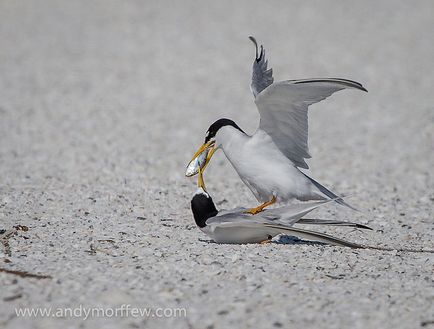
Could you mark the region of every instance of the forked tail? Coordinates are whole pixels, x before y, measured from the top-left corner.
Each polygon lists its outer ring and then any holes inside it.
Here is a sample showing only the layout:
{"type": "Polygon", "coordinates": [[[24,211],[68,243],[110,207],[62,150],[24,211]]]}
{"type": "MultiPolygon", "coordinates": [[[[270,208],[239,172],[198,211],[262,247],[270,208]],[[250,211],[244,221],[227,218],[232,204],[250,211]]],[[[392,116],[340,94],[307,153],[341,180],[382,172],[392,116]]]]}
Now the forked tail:
{"type": "Polygon", "coordinates": [[[353,210],[358,211],[360,211],[358,209],[352,206],[345,202],[342,198],[335,194],[331,191],[310,177],[303,173],[319,190],[322,193],[328,197],[328,198],[333,199],[339,204],[345,206],[346,206],[353,210]]]}

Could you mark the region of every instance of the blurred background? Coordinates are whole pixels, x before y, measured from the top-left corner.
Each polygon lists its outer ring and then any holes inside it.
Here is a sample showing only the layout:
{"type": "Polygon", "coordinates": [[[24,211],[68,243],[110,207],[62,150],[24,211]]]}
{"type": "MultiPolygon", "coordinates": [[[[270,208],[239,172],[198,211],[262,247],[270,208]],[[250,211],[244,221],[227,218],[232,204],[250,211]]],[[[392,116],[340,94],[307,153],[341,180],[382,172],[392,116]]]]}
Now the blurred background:
{"type": "MultiPolygon", "coordinates": [[[[247,133],[255,132],[259,117],[249,89],[254,48],[247,36],[254,35],[264,46],[276,80],[327,77],[337,77],[355,80],[363,84],[370,92],[342,91],[310,109],[310,175],[337,193],[354,195],[350,202],[367,212],[347,217],[340,207],[338,219],[350,219],[374,226],[378,230],[368,235],[353,234],[355,241],[406,243],[432,248],[434,139],[434,1],[424,1],[102,1],[0,0],[0,221],[6,228],[18,224],[29,225],[29,240],[17,239],[15,245],[27,252],[26,257],[11,256],[9,267],[52,274],[60,283],[34,285],[20,281],[18,286],[5,276],[5,297],[20,291],[23,297],[15,302],[27,305],[56,302],[68,305],[82,301],[115,302],[109,289],[129,290],[125,301],[156,302],[168,306],[178,298],[189,305],[193,319],[207,319],[200,306],[208,297],[198,297],[206,285],[198,285],[188,257],[204,250],[191,217],[189,201],[195,189],[195,179],[184,178],[185,167],[203,140],[208,126],[220,117],[233,118],[247,133]],[[97,264],[85,251],[94,240],[103,237],[122,242],[116,252],[127,259],[101,255],[97,264]],[[181,263],[154,255],[172,251],[187,250],[181,263]],[[182,298],[160,288],[160,280],[184,293],[182,298]],[[182,277],[196,284],[184,287],[177,286],[182,277]],[[132,254],[144,258],[136,268],[132,254]],[[173,224],[161,225],[168,217],[173,224]]],[[[348,289],[357,293],[346,305],[363,313],[342,311],[332,303],[341,300],[347,289],[324,279],[331,288],[331,303],[321,291],[300,295],[293,301],[324,300],[325,310],[312,315],[302,312],[292,313],[263,296],[254,302],[267,301],[273,317],[286,316],[300,324],[307,319],[317,326],[334,320],[326,314],[336,314],[345,321],[375,328],[387,321],[397,326],[404,324],[410,327],[432,311],[432,297],[417,284],[403,288],[412,279],[407,273],[394,277],[399,290],[396,304],[362,304],[369,294],[387,291],[391,279],[385,274],[378,280],[363,276],[363,270],[372,266],[369,258],[361,267],[360,277],[371,285],[359,290],[358,279],[350,280],[348,289]],[[406,304],[407,313],[393,307],[406,304]]],[[[256,205],[256,201],[227,162],[222,152],[217,152],[205,176],[209,191],[221,207],[256,205]]],[[[215,297],[215,304],[239,298],[234,287],[215,297]]],[[[214,276],[205,268],[202,273],[212,284],[214,276]]],[[[281,288],[261,283],[279,296],[281,288]]],[[[0,314],[8,318],[13,311],[2,307],[0,314]]],[[[316,269],[307,264],[299,276],[316,269]]],[[[308,256],[292,251],[301,261],[308,256]]],[[[225,249],[207,246],[211,252],[225,249]]],[[[416,271],[428,268],[419,264],[416,271]]]]}
{"type": "MultiPolygon", "coordinates": [[[[360,184],[379,173],[397,181],[394,170],[399,166],[416,176],[428,171],[427,157],[433,165],[432,147],[434,71],[432,33],[434,26],[434,7],[431,1],[422,1],[415,4],[403,1],[362,2],[332,1],[212,2],[120,1],[1,1],[0,6],[0,156],[4,183],[13,183],[17,176],[24,176],[31,171],[34,180],[43,172],[64,180],[85,180],[87,175],[114,175],[118,177],[134,174],[162,184],[167,179],[183,180],[184,166],[202,140],[209,125],[217,118],[229,116],[249,132],[255,132],[258,116],[249,87],[254,49],[247,37],[252,34],[264,45],[276,80],[318,77],[341,77],[359,81],[369,90],[368,94],[351,91],[341,92],[310,110],[310,145],[313,158],[310,162],[313,175],[337,184],[335,177],[327,176],[327,167],[332,166],[342,174],[339,179],[356,174],[367,175],[364,180],[348,178],[348,184],[360,184]]],[[[210,166],[209,175],[222,173],[218,168],[224,166],[224,172],[233,173],[220,152],[210,166]]],[[[209,184],[216,184],[210,177],[209,184]]]]}

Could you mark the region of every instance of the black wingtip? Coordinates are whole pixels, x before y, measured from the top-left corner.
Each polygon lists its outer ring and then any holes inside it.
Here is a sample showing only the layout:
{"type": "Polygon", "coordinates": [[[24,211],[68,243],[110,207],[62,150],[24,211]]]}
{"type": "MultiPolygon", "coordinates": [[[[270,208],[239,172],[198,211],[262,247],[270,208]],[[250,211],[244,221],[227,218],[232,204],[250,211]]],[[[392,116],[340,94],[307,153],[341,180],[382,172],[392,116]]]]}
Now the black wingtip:
{"type": "Polygon", "coordinates": [[[263,49],[262,45],[261,48],[261,54],[259,55],[258,49],[258,45],[256,40],[253,36],[249,36],[249,39],[254,43],[255,47],[255,57],[256,61],[259,61],[262,55],[263,49]]]}
{"type": "Polygon", "coordinates": [[[356,88],[362,91],[367,92],[369,91],[360,83],[356,81],[345,79],[339,79],[345,82],[347,82],[357,86],[356,88]]]}
{"type": "Polygon", "coordinates": [[[347,81],[353,83],[357,85],[357,89],[362,90],[360,91],[368,92],[368,90],[360,83],[352,80],[342,79],[343,81],[347,81]]]}
{"type": "Polygon", "coordinates": [[[339,78],[320,78],[318,79],[307,79],[297,80],[293,83],[298,84],[300,84],[316,82],[330,82],[332,81],[341,83],[349,87],[364,91],[364,92],[368,92],[366,88],[360,83],[359,82],[347,79],[339,78]]]}
{"type": "Polygon", "coordinates": [[[358,89],[365,92],[369,92],[368,91],[361,83],[357,83],[359,87],[358,89]]]}
{"type": "Polygon", "coordinates": [[[356,227],[359,228],[363,229],[374,230],[370,227],[365,225],[360,224],[356,224],[356,227]]]}

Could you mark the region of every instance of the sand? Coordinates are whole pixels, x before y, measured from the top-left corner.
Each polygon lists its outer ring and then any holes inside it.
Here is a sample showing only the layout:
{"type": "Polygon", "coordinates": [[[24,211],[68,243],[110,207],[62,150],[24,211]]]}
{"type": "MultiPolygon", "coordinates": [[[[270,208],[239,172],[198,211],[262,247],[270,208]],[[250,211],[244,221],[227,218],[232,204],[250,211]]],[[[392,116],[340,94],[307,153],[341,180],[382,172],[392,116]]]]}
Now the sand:
{"type": "MultiPolygon", "coordinates": [[[[265,46],[276,80],[316,77],[343,77],[361,82],[370,92],[344,91],[310,108],[310,175],[338,193],[351,196],[350,202],[364,211],[357,213],[332,204],[313,213],[316,217],[356,221],[374,227],[370,232],[340,228],[319,230],[359,243],[390,248],[433,249],[434,82],[434,4],[430,1],[309,2],[305,1],[272,2],[260,1],[155,2],[147,1],[1,1],[0,14],[0,229],[12,230],[15,225],[28,226],[28,231],[18,230],[9,237],[10,254],[0,244],[0,268],[50,276],[46,278],[23,277],[0,271],[0,328],[267,328],[404,328],[433,327],[434,301],[433,253],[393,251],[357,250],[322,245],[285,237],[269,245],[216,245],[195,227],[188,203],[196,188],[194,179],[184,178],[185,166],[202,141],[207,127],[217,118],[230,117],[250,134],[256,128],[258,116],[249,87],[254,48],[247,37],[252,34],[265,46]],[[152,309],[154,316],[98,316],[90,317],[58,316],[16,317],[15,308],[115,308],[124,305],[152,309]],[[187,316],[159,317],[154,313],[158,309],[184,308],[187,316]]],[[[207,186],[219,208],[256,205],[256,201],[220,152],[216,154],[206,173],[207,186]]]]}

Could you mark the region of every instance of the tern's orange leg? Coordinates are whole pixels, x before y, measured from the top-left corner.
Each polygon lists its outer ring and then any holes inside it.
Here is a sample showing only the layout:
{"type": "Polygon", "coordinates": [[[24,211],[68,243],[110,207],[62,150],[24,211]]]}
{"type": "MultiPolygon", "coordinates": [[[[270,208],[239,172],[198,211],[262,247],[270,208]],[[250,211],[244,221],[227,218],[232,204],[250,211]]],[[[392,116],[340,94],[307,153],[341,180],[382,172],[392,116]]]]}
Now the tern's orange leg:
{"type": "Polygon", "coordinates": [[[262,211],[263,211],[263,209],[275,203],[276,202],[276,198],[274,195],[271,200],[266,202],[262,204],[257,207],[249,209],[250,210],[245,211],[245,213],[248,213],[254,215],[262,211]]]}
{"type": "Polygon", "coordinates": [[[272,237],[270,236],[269,235],[268,239],[264,240],[260,242],[261,245],[268,244],[272,242],[272,237]]]}

